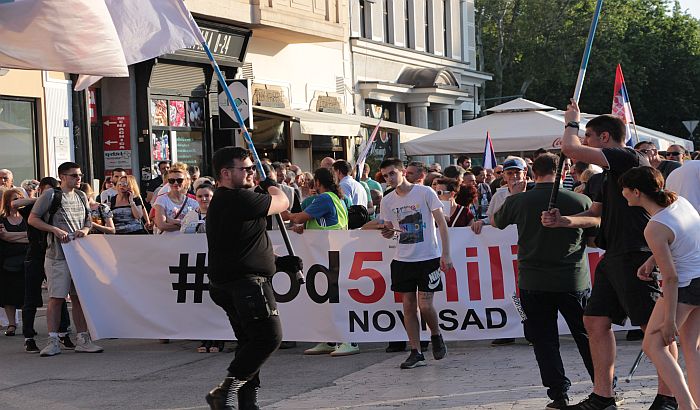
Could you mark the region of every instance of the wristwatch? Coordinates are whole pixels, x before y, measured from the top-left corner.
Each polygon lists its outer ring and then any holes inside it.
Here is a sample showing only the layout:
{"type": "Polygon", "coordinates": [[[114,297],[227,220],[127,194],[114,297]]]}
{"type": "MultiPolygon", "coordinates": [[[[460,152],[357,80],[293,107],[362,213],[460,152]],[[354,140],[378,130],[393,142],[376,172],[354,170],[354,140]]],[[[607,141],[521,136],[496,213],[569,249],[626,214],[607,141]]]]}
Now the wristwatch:
{"type": "Polygon", "coordinates": [[[579,129],[579,122],[575,121],[569,121],[565,126],[565,128],[569,127],[577,129],[579,129]]]}

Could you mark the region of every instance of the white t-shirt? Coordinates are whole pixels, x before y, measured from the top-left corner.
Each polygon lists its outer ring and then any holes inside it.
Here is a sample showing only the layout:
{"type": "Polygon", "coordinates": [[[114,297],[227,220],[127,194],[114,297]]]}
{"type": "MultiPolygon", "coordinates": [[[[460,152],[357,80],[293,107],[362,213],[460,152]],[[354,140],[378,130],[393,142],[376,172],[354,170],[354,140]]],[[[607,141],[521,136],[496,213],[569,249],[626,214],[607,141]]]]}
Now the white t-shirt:
{"type": "Polygon", "coordinates": [[[100,202],[105,204],[109,204],[110,200],[111,197],[116,196],[118,192],[115,188],[110,188],[106,190],[105,190],[100,193],[100,202]]]}
{"type": "Polygon", "coordinates": [[[178,204],[173,202],[170,197],[166,194],[167,195],[162,195],[157,198],[154,205],[160,205],[164,210],[166,216],[170,218],[175,219],[183,220],[187,214],[191,211],[198,209],[198,203],[193,199],[186,196],[185,197],[186,204],[185,204],[183,209],[180,213],[177,218],[175,218],[183,204],[181,203],[178,204]]]}
{"type": "Polygon", "coordinates": [[[340,181],[339,185],[343,191],[344,195],[350,198],[353,205],[361,205],[367,208],[368,202],[367,193],[362,185],[350,176],[346,176],[340,181]]]}
{"type": "Polygon", "coordinates": [[[442,204],[434,190],[430,187],[422,185],[414,185],[407,195],[401,196],[394,190],[382,199],[380,216],[383,220],[391,222],[395,228],[404,231],[398,234],[398,243],[394,260],[409,262],[425,261],[440,257],[440,250],[438,246],[435,222],[431,211],[442,208],[442,204]]]}
{"type": "Polygon", "coordinates": [[[688,200],[695,209],[700,213],[700,160],[685,161],[683,165],[670,173],[666,181],[666,189],[675,192],[679,195],[688,200]]]}
{"type": "Polygon", "coordinates": [[[674,203],[652,216],[649,221],[654,221],[662,224],[669,228],[674,234],[674,239],[669,245],[674,264],[677,272],[679,281],[678,286],[683,287],[688,286],[691,280],[700,277],[700,236],[700,215],[686,199],[679,197],[674,203]]]}

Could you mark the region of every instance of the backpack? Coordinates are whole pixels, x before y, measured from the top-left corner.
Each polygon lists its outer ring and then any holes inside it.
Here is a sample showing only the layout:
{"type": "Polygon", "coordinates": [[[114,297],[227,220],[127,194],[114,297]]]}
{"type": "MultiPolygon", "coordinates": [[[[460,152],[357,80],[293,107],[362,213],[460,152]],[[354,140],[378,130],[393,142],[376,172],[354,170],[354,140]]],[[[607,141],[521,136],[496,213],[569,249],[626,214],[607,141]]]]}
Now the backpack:
{"type": "MultiPolygon", "coordinates": [[[[62,199],[62,190],[59,186],[53,189],[53,195],[51,204],[47,213],[42,216],[42,219],[48,224],[53,226],[52,224],[54,216],[58,211],[61,207],[62,199]]],[[[48,247],[48,232],[40,231],[42,236],[41,241],[40,241],[43,246],[44,252],[48,247]]],[[[89,209],[84,199],[78,194],[77,194],[79,198],[83,204],[85,208],[86,214],[89,215],[89,209]]]]}
{"type": "Polygon", "coordinates": [[[369,221],[369,215],[368,211],[366,207],[362,205],[353,205],[348,208],[348,229],[357,229],[361,227],[369,221]]]}

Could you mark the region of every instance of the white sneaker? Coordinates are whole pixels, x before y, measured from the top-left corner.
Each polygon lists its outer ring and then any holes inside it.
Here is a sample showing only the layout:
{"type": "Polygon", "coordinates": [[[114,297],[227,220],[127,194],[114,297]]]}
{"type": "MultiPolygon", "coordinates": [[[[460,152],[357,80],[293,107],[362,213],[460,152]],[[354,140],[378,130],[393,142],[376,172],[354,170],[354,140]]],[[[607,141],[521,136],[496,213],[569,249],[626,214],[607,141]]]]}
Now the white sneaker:
{"type": "Polygon", "coordinates": [[[103,352],[103,348],[93,343],[90,336],[88,332],[77,333],[77,343],[75,348],[75,352],[95,353],[99,353],[103,352]]]}
{"type": "Polygon", "coordinates": [[[352,355],[360,353],[359,346],[355,343],[343,343],[338,345],[334,351],[329,354],[334,357],[341,356],[345,356],[352,355]]]}
{"type": "Polygon", "coordinates": [[[328,343],[324,342],[318,344],[312,348],[304,350],[304,355],[318,355],[329,354],[335,351],[336,347],[336,343],[328,343]]]}
{"type": "Polygon", "coordinates": [[[61,353],[61,350],[58,337],[49,337],[47,346],[41,350],[40,355],[42,357],[48,357],[57,355],[61,353]]]}

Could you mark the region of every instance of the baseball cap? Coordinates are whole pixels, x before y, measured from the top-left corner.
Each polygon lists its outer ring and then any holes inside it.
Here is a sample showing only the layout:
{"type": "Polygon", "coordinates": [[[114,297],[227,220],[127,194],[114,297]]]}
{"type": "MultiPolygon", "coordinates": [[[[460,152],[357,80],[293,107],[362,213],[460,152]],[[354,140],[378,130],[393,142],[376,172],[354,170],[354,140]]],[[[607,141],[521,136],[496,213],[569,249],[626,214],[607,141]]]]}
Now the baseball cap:
{"type": "Polygon", "coordinates": [[[502,165],[504,170],[511,169],[515,169],[524,170],[528,167],[527,166],[526,162],[522,159],[518,157],[513,157],[515,158],[510,158],[505,161],[502,165]]]}

